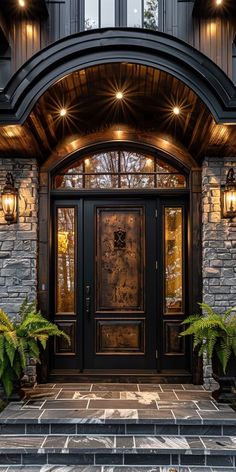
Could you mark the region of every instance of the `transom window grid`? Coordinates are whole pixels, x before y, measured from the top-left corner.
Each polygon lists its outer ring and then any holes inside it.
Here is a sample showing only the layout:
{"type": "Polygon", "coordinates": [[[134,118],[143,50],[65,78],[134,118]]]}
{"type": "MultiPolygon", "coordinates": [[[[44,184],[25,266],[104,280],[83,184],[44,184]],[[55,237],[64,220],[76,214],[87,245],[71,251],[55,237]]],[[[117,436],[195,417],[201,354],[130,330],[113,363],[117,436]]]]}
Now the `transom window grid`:
{"type": "Polygon", "coordinates": [[[126,27],[124,26],[132,27],[145,28],[158,31],[159,27],[159,16],[160,0],[81,0],[81,12],[84,12],[83,17],[84,21],[81,28],[87,30],[104,27],[126,27]]]}
{"type": "Polygon", "coordinates": [[[176,168],[157,157],[141,154],[136,152],[124,151],[110,151],[87,156],[75,162],[54,176],[53,181],[53,188],[65,190],[82,189],[133,189],[137,188],[148,189],[154,189],[187,188],[187,181],[185,175],[179,172],[176,168]]]}

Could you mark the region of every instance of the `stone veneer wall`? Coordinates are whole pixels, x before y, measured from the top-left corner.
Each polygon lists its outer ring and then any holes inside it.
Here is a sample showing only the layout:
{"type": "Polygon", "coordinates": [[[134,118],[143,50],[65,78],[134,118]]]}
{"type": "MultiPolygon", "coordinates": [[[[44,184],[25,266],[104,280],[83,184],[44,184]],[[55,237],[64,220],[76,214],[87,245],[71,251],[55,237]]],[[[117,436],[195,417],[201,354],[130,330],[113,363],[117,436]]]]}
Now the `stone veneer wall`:
{"type": "MultiPolygon", "coordinates": [[[[6,172],[11,171],[15,180],[15,184],[18,189],[19,195],[19,204],[18,219],[17,223],[9,226],[5,222],[1,204],[0,205],[0,307],[13,317],[15,317],[20,305],[26,296],[31,300],[36,300],[37,292],[37,242],[38,220],[37,196],[38,190],[38,173],[37,164],[35,159],[10,159],[0,158],[0,189],[1,191],[5,183],[6,172]]],[[[31,358],[26,372],[25,381],[32,384],[35,380],[35,371],[34,362],[31,358]]]]}
{"type": "MultiPolygon", "coordinates": [[[[232,220],[221,218],[221,185],[225,183],[227,173],[230,167],[236,167],[236,158],[206,158],[203,163],[202,174],[203,208],[202,234],[203,250],[203,301],[211,306],[221,313],[230,307],[236,305],[236,219],[232,220]]],[[[205,363],[204,370],[204,377],[206,386],[211,387],[212,382],[211,373],[211,366],[205,363]]]]}

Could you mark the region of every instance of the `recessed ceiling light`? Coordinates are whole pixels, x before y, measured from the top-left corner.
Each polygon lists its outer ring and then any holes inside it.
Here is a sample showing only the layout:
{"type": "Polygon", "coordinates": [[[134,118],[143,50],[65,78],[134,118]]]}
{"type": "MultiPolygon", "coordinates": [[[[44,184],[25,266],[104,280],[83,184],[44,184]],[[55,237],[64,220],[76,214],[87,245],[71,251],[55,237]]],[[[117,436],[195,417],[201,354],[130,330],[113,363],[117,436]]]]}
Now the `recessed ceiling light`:
{"type": "Polygon", "coordinates": [[[216,0],[216,5],[218,6],[222,5],[223,1],[224,0],[216,0]]]}
{"type": "Polygon", "coordinates": [[[23,8],[27,5],[26,4],[25,0],[18,0],[18,3],[21,8],[23,8]]]}
{"type": "Polygon", "coordinates": [[[177,116],[178,115],[180,114],[180,108],[177,106],[176,105],[173,109],[173,114],[177,116]]]}
{"type": "Polygon", "coordinates": [[[64,108],[63,107],[60,111],[60,116],[63,117],[67,114],[67,110],[64,108]]]}
{"type": "Polygon", "coordinates": [[[116,94],[116,98],[119,100],[123,99],[123,93],[120,91],[119,90],[116,94]]]}

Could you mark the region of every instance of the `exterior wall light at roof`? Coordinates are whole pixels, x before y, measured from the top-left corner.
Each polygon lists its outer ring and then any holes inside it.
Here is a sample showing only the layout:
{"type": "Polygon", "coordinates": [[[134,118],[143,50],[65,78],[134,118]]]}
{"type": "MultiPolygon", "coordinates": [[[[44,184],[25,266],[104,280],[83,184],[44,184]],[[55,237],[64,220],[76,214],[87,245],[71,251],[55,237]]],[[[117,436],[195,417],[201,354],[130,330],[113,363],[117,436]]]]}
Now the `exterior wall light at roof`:
{"type": "Polygon", "coordinates": [[[18,0],[18,4],[21,8],[25,8],[26,7],[26,3],[25,0],[18,0]]]}
{"type": "Polygon", "coordinates": [[[236,179],[235,172],[233,168],[230,168],[227,174],[226,178],[226,182],[223,188],[222,197],[222,209],[223,217],[232,219],[232,218],[236,217],[236,179]]]}
{"type": "Polygon", "coordinates": [[[221,6],[223,4],[223,0],[216,0],[216,6],[221,6]]]}

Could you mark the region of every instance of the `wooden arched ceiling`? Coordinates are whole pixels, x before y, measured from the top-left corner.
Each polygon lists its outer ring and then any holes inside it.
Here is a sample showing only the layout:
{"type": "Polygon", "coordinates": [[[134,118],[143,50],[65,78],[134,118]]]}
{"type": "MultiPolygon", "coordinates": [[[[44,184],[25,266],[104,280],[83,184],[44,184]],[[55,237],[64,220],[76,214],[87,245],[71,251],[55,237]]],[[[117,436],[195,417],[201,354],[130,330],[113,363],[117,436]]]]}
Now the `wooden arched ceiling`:
{"type": "Polygon", "coordinates": [[[0,127],[0,152],[3,157],[37,157],[41,162],[46,160],[58,146],[69,142],[72,136],[85,136],[92,133],[106,131],[120,125],[129,127],[136,131],[141,130],[168,137],[174,143],[179,144],[199,162],[204,156],[235,155],[236,147],[236,126],[216,125],[210,112],[199,98],[190,88],[174,77],[167,73],[147,66],[125,63],[101,65],[72,73],[54,84],[41,97],[23,125],[4,126],[0,127]],[[173,115],[172,111],[175,104],[181,108],[178,116],[173,115]],[[123,100],[117,100],[115,96],[118,90],[122,91],[124,96],[123,100]],[[64,107],[67,111],[67,115],[61,119],[59,112],[64,107]]]}

